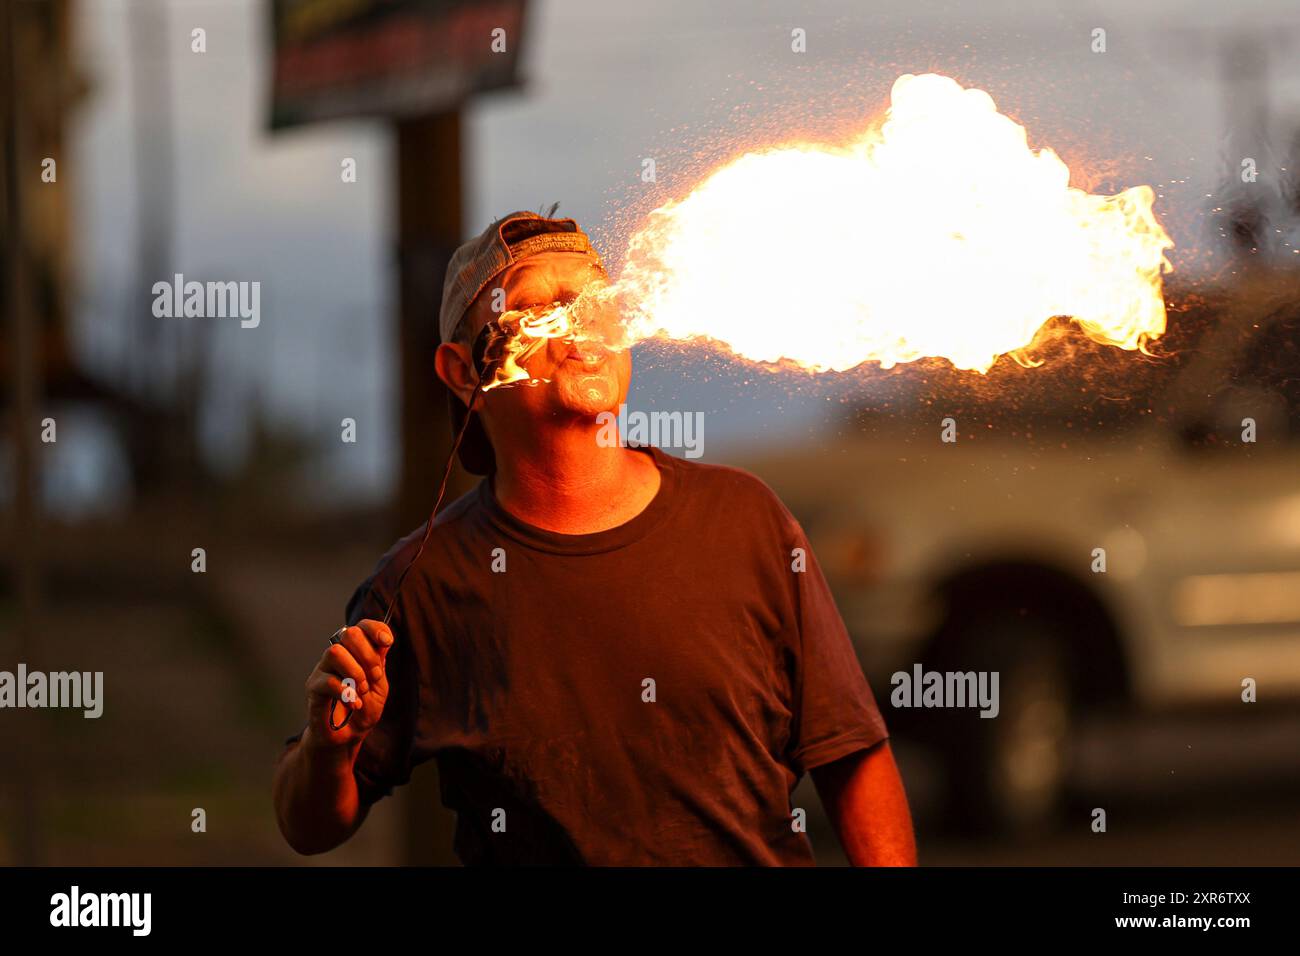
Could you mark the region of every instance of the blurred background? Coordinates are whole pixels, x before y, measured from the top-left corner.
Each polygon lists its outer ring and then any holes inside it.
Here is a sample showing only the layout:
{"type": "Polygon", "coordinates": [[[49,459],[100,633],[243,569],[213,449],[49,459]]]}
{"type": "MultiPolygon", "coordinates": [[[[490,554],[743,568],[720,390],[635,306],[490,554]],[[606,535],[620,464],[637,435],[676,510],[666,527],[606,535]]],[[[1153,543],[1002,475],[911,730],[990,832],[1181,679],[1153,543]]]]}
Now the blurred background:
{"type": "MultiPolygon", "coordinates": [[[[499,214],[555,203],[589,228],[615,274],[626,239],[644,215],[744,148],[853,133],[881,111],[899,74],[934,70],[985,90],[1092,193],[1150,184],[1175,247],[1166,287],[1170,331],[1145,355],[1096,346],[1058,320],[1036,342],[1036,369],[1004,358],[982,377],[933,361],[818,376],[759,368],[695,349],[639,346],[631,407],[704,412],[706,460],[750,467],[775,487],[808,529],[891,729],[916,817],[923,864],[1294,864],[1300,861],[1300,132],[1300,8],[1289,2],[1054,2],[686,2],[612,5],[591,0],[2,0],[4,380],[0,486],[5,512],[0,580],[0,669],[105,671],[105,714],[90,723],[74,711],[5,711],[0,718],[0,862],[65,864],[450,863],[451,826],[429,764],[340,850],[303,861],[279,837],[270,804],[270,774],[282,742],[303,720],[302,683],[353,590],[392,541],[424,520],[449,442],[442,395],[431,366],[441,279],[450,250],[499,214]],[[924,668],[1000,670],[1002,717],[892,708],[890,674],[924,668]],[[153,284],[185,280],[260,282],[261,319],[156,317],[153,284]],[[1093,809],[1107,810],[1107,832],[1092,832],[1093,809]],[[206,811],[206,833],[190,829],[194,808],[206,811]],[[959,440],[939,441],[947,417],[959,440]]],[[[820,863],[844,862],[807,779],[798,790],[820,863]]]]}

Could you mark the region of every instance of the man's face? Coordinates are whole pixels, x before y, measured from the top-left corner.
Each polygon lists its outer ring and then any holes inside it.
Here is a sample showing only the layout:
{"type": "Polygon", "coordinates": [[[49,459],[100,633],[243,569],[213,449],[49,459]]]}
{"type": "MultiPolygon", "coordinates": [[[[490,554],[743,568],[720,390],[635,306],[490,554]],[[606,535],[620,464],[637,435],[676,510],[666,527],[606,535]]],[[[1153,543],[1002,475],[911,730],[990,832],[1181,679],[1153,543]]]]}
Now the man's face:
{"type": "MultiPolygon", "coordinates": [[[[573,344],[556,339],[549,342],[522,365],[534,379],[550,380],[544,384],[493,389],[485,395],[483,408],[491,418],[569,415],[590,418],[603,411],[615,411],[626,398],[631,374],[630,351],[612,352],[592,343],[573,344]]],[[[507,270],[485,289],[471,311],[474,335],[495,315],[490,308],[494,288],[504,289],[504,311],[523,310],[570,302],[592,282],[604,280],[604,275],[587,257],[574,253],[554,252],[534,255],[507,270]]]]}

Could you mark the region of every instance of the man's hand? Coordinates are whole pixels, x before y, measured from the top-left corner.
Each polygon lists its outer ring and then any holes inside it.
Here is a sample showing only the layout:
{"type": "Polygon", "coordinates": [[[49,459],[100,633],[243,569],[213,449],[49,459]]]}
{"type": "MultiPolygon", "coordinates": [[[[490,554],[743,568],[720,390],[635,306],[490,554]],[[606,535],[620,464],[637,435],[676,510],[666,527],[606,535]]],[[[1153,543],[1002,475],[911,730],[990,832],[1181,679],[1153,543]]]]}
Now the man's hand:
{"type": "MultiPolygon", "coordinates": [[[[364,619],[354,626],[346,627],[338,640],[327,648],[307,679],[308,731],[317,743],[344,746],[361,742],[380,719],[387,697],[386,657],[394,639],[389,627],[378,620],[364,619]],[[347,725],[337,730],[330,729],[329,713],[336,700],[340,707],[354,712],[347,725]]],[[[336,709],[336,722],[343,720],[343,710],[336,709]]]]}
{"type": "Polygon", "coordinates": [[[307,679],[308,724],[300,740],[284,750],[276,768],[273,791],[278,824],[288,843],[301,854],[314,854],[335,848],[354,833],[366,816],[367,808],[361,804],[353,767],[362,742],[382,716],[388,692],[385,660],[394,640],[390,629],[380,621],[367,619],[345,629],[336,643],[331,643],[307,679]],[[328,713],[336,702],[354,714],[347,725],[332,731],[328,713]]]}

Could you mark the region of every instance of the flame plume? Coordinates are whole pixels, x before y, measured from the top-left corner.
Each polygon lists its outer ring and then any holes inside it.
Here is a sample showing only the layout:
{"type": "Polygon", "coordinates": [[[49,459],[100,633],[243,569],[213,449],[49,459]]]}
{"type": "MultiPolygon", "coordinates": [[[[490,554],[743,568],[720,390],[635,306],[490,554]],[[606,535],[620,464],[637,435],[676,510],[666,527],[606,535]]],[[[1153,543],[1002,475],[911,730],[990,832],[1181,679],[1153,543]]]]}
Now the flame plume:
{"type": "Polygon", "coordinates": [[[565,308],[570,320],[550,323],[557,335],[596,337],[619,349],[648,339],[713,340],[752,362],[789,362],[813,371],[843,371],[871,361],[887,368],[924,357],[942,357],[961,369],[986,372],[999,356],[1025,349],[1048,319],[1066,315],[1097,342],[1133,351],[1165,332],[1162,274],[1171,268],[1164,253],[1174,244],[1154,215],[1152,188],[1138,185],[1113,196],[1093,195],[1069,185],[1070,170],[1051,149],[1030,150],[1025,129],[998,111],[991,97],[940,75],[908,75],[896,80],[884,121],[843,146],[804,144],[749,152],[716,170],[684,198],[657,208],[631,238],[619,280],[590,288],[565,308]]]}

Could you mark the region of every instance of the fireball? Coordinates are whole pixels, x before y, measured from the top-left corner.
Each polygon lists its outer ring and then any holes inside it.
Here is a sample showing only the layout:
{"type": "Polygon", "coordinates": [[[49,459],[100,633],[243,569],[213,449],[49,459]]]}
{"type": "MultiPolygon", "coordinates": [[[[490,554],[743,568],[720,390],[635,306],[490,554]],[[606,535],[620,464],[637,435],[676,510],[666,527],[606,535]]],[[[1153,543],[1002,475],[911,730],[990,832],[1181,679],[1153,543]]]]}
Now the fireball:
{"type": "Polygon", "coordinates": [[[754,363],[791,363],[812,371],[843,371],[871,362],[885,368],[927,357],[943,358],[959,369],[986,372],[999,356],[1024,350],[1047,321],[1065,315],[1097,343],[1137,350],[1166,330],[1161,274],[1171,268],[1165,254],[1174,244],[1153,213],[1154,192],[1143,184],[1108,197],[1070,186],[1070,169],[1051,149],[1032,150],[1023,127],[999,112],[990,95],[939,75],[908,75],[895,81],[883,120],[843,144],[800,144],[749,151],[711,173],[686,196],[653,211],[629,241],[622,272],[613,284],[594,287],[568,306],[571,320],[551,327],[623,347],[650,339],[709,340],[754,363]]]}

